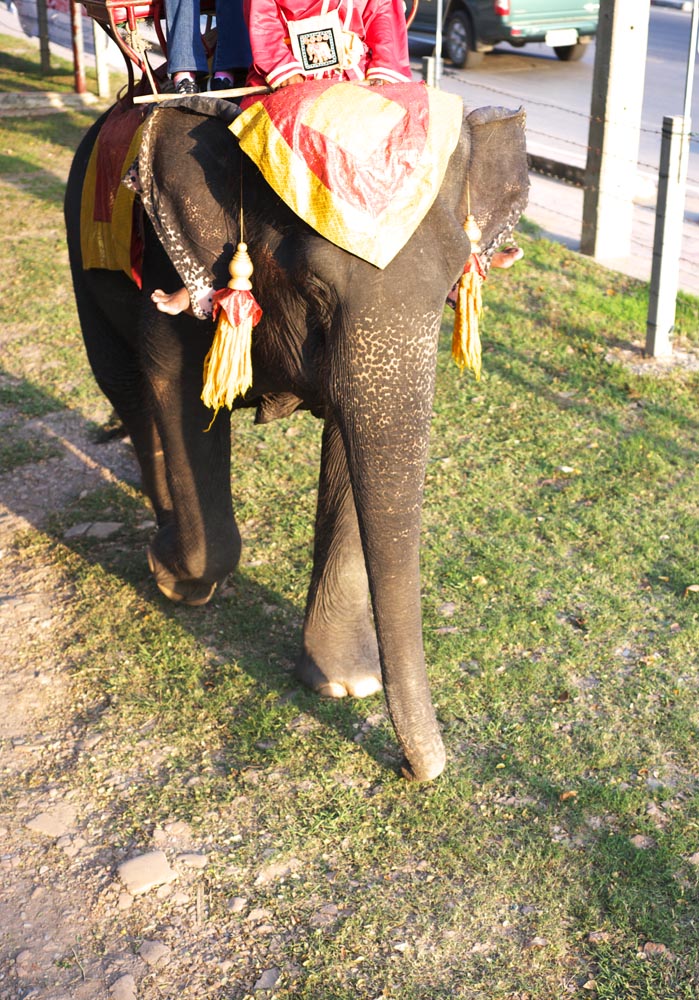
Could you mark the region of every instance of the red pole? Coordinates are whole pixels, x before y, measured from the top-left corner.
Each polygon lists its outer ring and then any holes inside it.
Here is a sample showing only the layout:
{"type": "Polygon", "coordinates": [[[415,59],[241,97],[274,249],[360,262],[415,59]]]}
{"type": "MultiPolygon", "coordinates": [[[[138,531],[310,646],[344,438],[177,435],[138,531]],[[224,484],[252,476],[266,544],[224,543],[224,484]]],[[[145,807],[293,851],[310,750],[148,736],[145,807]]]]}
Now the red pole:
{"type": "Polygon", "coordinates": [[[72,43],[74,63],[75,92],[79,94],[86,94],[86,89],[82,24],[81,8],[76,0],[71,0],[70,4],[72,39],[72,43]]]}

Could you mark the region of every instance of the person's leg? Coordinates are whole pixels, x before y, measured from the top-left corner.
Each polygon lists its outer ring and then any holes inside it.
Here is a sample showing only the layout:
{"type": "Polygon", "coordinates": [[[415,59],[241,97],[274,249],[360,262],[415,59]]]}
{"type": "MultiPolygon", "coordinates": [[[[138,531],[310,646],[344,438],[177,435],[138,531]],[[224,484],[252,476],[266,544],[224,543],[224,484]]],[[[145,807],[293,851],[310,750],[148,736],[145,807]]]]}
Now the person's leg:
{"type": "Polygon", "coordinates": [[[243,15],[243,7],[242,0],[217,0],[216,9],[217,42],[214,60],[215,75],[227,77],[232,80],[243,72],[247,73],[248,68],[252,62],[252,58],[247,27],[243,15]]]}
{"type": "Polygon", "coordinates": [[[190,73],[193,79],[197,74],[206,74],[209,70],[201,36],[199,0],[166,0],[166,19],[168,50],[168,72],[172,77],[184,73],[190,73]]]}

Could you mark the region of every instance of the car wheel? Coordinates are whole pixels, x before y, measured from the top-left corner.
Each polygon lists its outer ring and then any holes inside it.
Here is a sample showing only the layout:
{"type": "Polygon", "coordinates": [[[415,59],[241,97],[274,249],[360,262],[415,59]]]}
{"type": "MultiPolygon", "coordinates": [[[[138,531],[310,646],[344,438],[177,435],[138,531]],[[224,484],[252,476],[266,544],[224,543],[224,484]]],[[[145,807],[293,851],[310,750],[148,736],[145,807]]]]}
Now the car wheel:
{"type": "Polygon", "coordinates": [[[588,44],[579,42],[575,44],[564,46],[554,46],[554,50],[559,60],[564,61],[577,61],[581,59],[587,50],[588,44]]]}
{"type": "Polygon", "coordinates": [[[458,11],[450,17],[445,26],[444,33],[444,47],[445,53],[454,66],[458,68],[473,68],[482,62],[484,54],[475,50],[471,26],[466,15],[462,11],[458,11]]]}

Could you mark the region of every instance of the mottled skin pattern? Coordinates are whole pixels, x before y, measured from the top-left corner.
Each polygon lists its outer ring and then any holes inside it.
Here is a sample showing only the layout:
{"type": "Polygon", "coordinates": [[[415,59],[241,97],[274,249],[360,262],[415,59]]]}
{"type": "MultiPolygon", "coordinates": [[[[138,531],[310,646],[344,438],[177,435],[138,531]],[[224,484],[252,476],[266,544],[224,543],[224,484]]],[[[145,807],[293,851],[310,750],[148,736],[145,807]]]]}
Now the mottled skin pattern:
{"type": "Polygon", "coordinates": [[[489,252],[513,228],[526,201],[527,169],[522,115],[491,109],[468,117],[436,203],[406,246],[383,272],[328,243],[297,219],[271,191],[253,166],[243,159],[225,125],[190,98],[186,107],[161,107],[153,118],[141,164],[147,210],[142,293],[120,273],[82,270],[78,232],[80,194],[86,161],[100,123],[90,132],[77,152],[66,196],[66,221],[77,302],[88,355],[99,385],[112,402],[131,435],[159,526],[148,556],[157,583],[169,598],[202,604],[238,562],[241,544],[232,509],[230,482],[230,417],[224,409],[206,434],[211,414],[200,401],[202,364],[213,334],[212,323],[184,314],[173,317],[157,311],[149,297],[156,287],[173,292],[182,282],[167,254],[181,266],[212,270],[221,286],[238,237],[238,200],[242,162],[246,238],[255,266],[255,293],[265,313],[253,339],[254,385],[239,405],[256,407],[258,423],[305,407],[324,420],[314,559],[297,672],[303,682],[327,697],[364,696],[383,687],[404,758],[404,774],[422,781],[436,777],[444,767],[445,754],[429,691],[422,642],[419,565],[420,518],[434,388],[438,329],[445,299],[471,250],[463,229],[467,203],[485,219],[483,244],[489,252]]]}

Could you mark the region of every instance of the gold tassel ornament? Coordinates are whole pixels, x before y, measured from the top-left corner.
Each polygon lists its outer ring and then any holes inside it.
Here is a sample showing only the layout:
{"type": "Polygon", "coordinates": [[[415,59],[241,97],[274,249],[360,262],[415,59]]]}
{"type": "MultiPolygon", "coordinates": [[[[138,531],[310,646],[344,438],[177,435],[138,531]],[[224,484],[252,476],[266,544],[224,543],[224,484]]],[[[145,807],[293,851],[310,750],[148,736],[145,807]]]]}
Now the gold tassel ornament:
{"type": "Polygon", "coordinates": [[[243,395],[252,384],[251,340],[253,328],[262,317],[262,310],[251,292],[253,267],[245,242],[240,241],[229,265],[230,278],[227,287],[214,293],[213,318],[218,320],[213,342],[204,362],[204,384],[201,398],[205,405],[214,409],[211,426],[220,408],[224,405],[231,409],[234,401],[239,395],[243,395]]]}
{"type": "Polygon", "coordinates": [[[473,215],[469,213],[464,224],[464,229],[471,242],[471,254],[460,277],[457,288],[452,343],[452,357],[461,370],[466,367],[473,371],[475,378],[479,381],[481,370],[481,345],[479,333],[479,319],[482,312],[482,302],[481,287],[486,274],[479,257],[481,232],[473,215]]]}

